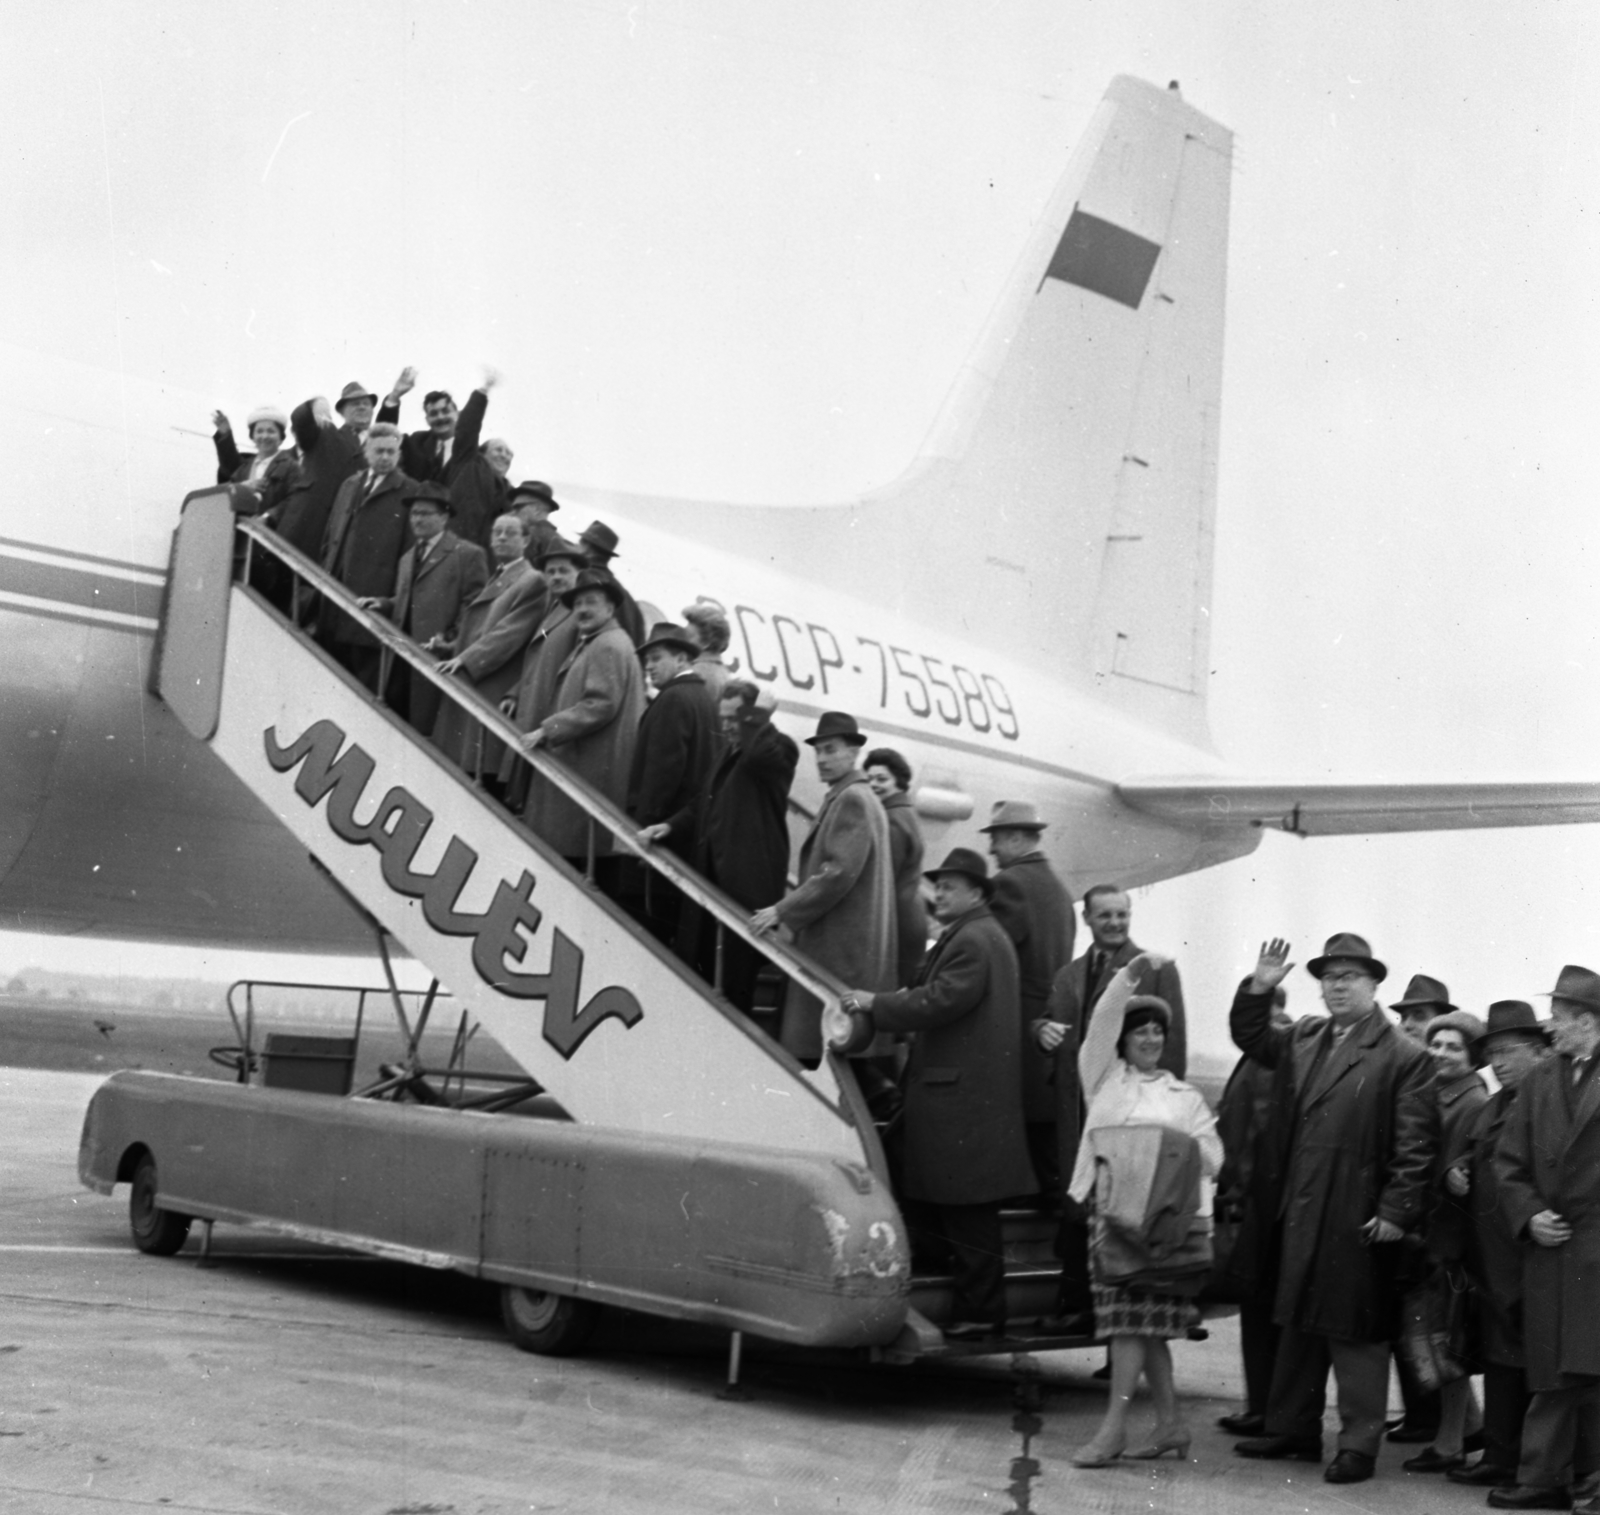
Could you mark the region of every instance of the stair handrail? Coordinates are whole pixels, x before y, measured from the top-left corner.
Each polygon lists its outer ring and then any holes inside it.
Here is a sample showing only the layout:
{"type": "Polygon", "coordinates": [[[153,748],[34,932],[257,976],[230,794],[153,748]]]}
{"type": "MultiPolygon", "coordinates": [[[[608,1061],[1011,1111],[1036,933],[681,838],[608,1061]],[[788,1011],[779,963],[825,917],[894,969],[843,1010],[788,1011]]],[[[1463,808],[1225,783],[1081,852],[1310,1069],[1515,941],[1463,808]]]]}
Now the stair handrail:
{"type": "MultiPolygon", "coordinates": [[[[541,748],[524,749],[521,740],[525,734],[473,689],[443,674],[415,642],[390,621],[357,605],[356,597],[314,561],[257,518],[238,515],[235,528],[247,539],[247,550],[236,579],[244,588],[249,586],[250,554],[263,549],[367,632],[386,650],[421,675],[447,698],[496,737],[612,836],[613,844],[670,881],[690,899],[821,1001],[825,1012],[837,1009],[847,986],[783,941],[755,933],[748,924],[749,913],[671,852],[637,842],[637,823],[541,748]]],[[[507,819],[534,835],[521,817],[507,809],[507,819]]],[[[288,629],[311,642],[308,633],[291,618],[288,629]]],[[[788,1053],[771,1042],[772,1050],[787,1058],[788,1053]]]]}

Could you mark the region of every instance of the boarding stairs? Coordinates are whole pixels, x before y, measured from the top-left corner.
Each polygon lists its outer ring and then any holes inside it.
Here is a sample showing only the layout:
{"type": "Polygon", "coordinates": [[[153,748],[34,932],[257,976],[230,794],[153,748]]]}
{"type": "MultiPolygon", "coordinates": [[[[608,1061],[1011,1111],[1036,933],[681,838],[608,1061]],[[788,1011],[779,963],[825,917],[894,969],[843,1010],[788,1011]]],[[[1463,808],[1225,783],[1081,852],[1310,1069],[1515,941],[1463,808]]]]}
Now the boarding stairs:
{"type": "MultiPolygon", "coordinates": [[[[686,1141],[709,1155],[728,1147],[831,1160],[862,1185],[889,1185],[880,1137],[847,1060],[829,1051],[818,1068],[804,1067],[594,886],[593,848],[607,842],[705,912],[723,937],[739,937],[822,1002],[825,1019],[846,1025],[839,984],[781,942],[751,933],[747,913],[671,854],[638,844],[631,820],[539,748],[522,758],[589,815],[592,840],[589,872],[572,866],[341,667],[307,630],[317,606],[361,626],[381,648],[380,691],[397,663],[407,665],[468,714],[483,732],[520,751],[516,727],[466,685],[446,677],[391,623],[360,608],[343,587],[260,522],[235,512],[233,490],[222,487],[189,495],[176,538],[153,678],[155,692],[289,830],[360,912],[428,969],[573,1122],[644,1140],[686,1141]]],[[[1021,1211],[1008,1220],[1008,1252],[1016,1263],[1012,1316],[1047,1314],[1051,1266],[1040,1216],[1021,1211]]],[[[948,1308],[948,1279],[907,1277],[907,1356],[939,1349],[939,1336],[922,1316],[948,1308]]]]}

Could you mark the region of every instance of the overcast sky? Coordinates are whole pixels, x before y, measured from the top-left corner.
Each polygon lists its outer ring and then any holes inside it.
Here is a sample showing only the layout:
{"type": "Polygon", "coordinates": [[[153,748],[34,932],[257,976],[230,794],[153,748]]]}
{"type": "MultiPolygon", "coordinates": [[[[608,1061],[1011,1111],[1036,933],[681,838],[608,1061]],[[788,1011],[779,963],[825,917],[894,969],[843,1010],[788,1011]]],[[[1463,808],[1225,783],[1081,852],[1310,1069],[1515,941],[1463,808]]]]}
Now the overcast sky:
{"type": "MultiPolygon", "coordinates": [[[[1080,131],[1114,73],[1180,81],[1186,99],[1237,132],[1214,606],[1212,716],[1218,747],[1244,772],[1345,778],[1594,777],[1600,768],[1600,702],[1596,702],[1595,273],[1600,266],[1600,11],[1573,4],[1233,4],[800,0],[789,3],[217,4],[40,8],[10,25],[0,75],[9,129],[0,175],[8,209],[0,341],[192,392],[178,423],[208,431],[207,411],[333,392],[351,376],[383,391],[404,362],[461,395],[488,361],[504,371],[489,425],[514,443],[520,475],[714,499],[807,503],[853,496],[898,474],[919,443],[1080,131]]],[[[1397,973],[1434,972],[1469,1006],[1549,987],[1562,961],[1600,962],[1594,895],[1600,828],[1391,840],[1267,841],[1252,859],[1140,894],[1135,935],[1185,965],[1200,1044],[1222,1051],[1225,997],[1263,934],[1290,933],[1302,961],[1334,929],[1363,930],[1397,973]]],[[[183,971],[196,955],[74,943],[75,964],[183,971]]],[[[59,944],[0,936],[0,971],[62,957],[59,944]]],[[[208,469],[209,444],[194,437],[195,476],[208,469]]]]}

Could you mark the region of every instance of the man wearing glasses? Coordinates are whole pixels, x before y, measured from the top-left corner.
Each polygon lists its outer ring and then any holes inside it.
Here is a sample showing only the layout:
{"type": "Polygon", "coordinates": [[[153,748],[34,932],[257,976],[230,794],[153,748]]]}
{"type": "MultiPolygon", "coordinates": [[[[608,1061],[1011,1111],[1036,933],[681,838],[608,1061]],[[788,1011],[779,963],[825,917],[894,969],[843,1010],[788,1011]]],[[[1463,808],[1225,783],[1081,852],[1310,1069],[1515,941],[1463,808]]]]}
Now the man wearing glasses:
{"type": "Polygon", "coordinates": [[[1321,1428],[1329,1367],[1336,1378],[1340,1424],[1337,1453],[1323,1473],[1329,1483],[1352,1483],[1371,1478],[1384,1426],[1401,1240],[1421,1223],[1439,1137],[1431,1055],[1395,1029],[1375,995],[1388,970],[1359,935],[1340,933],[1306,967],[1319,982],[1328,1017],[1308,1017],[1283,1028],[1271,1023],[1273,992],[1290,971],[1289,944],[1280,938],[1264,944],[1253,975],[1238,989],[1229,1019],[1232,1036],[1243,1053],[1275,1070],[1270,1128],[1277,1136],[1275,1159],[1283,1176],[1274,1318],[1281,1331],[1263,1435],[1236,1443],[1243,1457],[1322,1461],[1321,1428]]]}

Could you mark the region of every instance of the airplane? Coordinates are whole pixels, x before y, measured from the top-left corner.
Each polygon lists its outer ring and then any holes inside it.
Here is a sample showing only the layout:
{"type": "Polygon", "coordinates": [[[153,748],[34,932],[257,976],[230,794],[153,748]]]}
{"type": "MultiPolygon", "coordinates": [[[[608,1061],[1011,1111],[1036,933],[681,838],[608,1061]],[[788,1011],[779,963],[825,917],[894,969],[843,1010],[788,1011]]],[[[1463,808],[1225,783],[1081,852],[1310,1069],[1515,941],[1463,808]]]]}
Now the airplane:
{"type": "MultiPolygon", "coordinates": [[[[914,798],[934,855],[1003,799],[1031,799],[1050,823],[1046,847],[1071,889],[1110,876],[1135,886],[1206,868],[1251,852],[1267,828],[1308,835],[1589,822],[1600,819],[1600,784],[1349,784],[1290,781],[1238,771],[1213,750],[1205,713],[1232,135],[1169,89],[1119,77],[1094,115],[923,446],[901,478],[874,493],[829,507],[737,506],[556,485],[573,519],[591,510],[622,534],[622,575],[641,600],[670,614],[701,596],[723,603],[735,630],[729,659],[778,695],[781,722],[800,738],[826,708],[854,712],[875,742],[902,749],[918,775],[914,798]]],[[[3,353],[13,481],[0,548],[0,601],[12,654],[0,696],[5,785],[0,812],[0,926],[155,942],[318,951],[363,951],[369,935],[266,806],[183,730],[149,688],[171,536],[182,496],[204,481],[174,417],[205,413],[204,398],[14,346],[3,353]]],[[[803,774],[796,800],[814,808],[820,786],[803,774]]]]}

